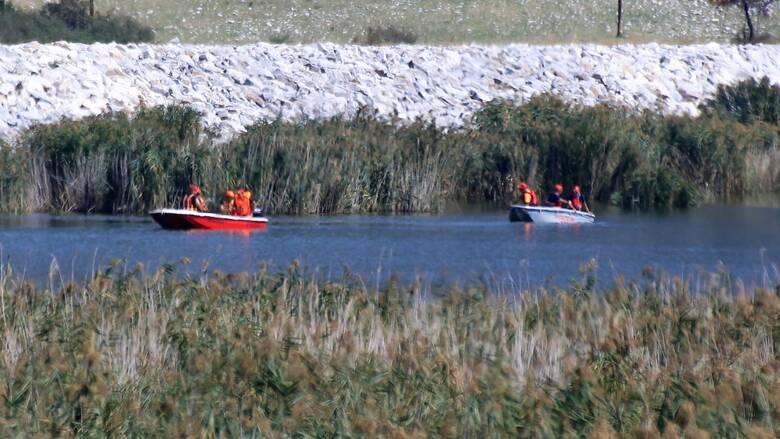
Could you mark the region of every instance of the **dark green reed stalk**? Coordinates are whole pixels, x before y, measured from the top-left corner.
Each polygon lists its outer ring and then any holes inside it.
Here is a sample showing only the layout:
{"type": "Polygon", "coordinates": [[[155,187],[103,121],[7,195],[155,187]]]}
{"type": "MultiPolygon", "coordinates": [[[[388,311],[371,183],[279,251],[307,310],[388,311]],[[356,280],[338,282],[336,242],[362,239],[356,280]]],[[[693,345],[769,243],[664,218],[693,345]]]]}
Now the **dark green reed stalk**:
{"type": "Polygon", "coordinates": [[[47,289],[24,282],[5,266],[0,277],[0,432],[4,437],[44,435],[85,436],[447,436],[552,437],[577,436],[776,437],[780,431],[780,289],[747,289],[721,272],[698,282],[696,290],[683,281],[647,271],[640,282],[618,281],[608,289],[584,280],[560,291],[494,291],[482,286],[427,289],[416,283],[404,286],[392,281],[379,291],[368,291],[358,278],[316,282],[294,263],[286,273],[205,274],[201,277],[180,276],[174,263],[149,274],[112,266],[83,285],[61,284],[55,274],[47,289]]]}
{"type": "Polygon", "coordinates": [[[256,125],[245,135],[223,148],[218,154],[219,164],[213,167],[219,175],[213,180],[217,187],[233,187],[240,184],[248,184],[254,188],[262,204],[275,211],[307,213],[370,212],[376,211],[399,212],[415,212],[435,210],[444,199],[441,187],[447,164],[440,132],[433,127],[419,124],[400,129],[364,116],[360,115],[355,119],[347,121],[337,119],[300,125],[276,122],[256,125]]]}
{"type": "Polygon", "coordinates": [[[777,125],[780,121],[780,85],[773,85],[767,76],[758,81],[752,78],[741,82],[733,86],[720,85],[714,97],[707,102],[703,109],[709,113],[719,113],[735,119],[743,123],[755,122],[759,121],[777,125]]]}
{"type": "Polygon", "coordinates": [[[77,122],[65,122],[37,127],[26,134],[22,141],[32,158],[31,169],[35,189],[34,208],[41,210],[128,213],[144,211],[151,206],[164,205],[181,196],[189,181],[195,179],[209,153],[200,140],[201,132],[198,113],[183,107],[168,107],[141,110],[132,120],[122,113],[90,118],[77,122]]]}
{"type": "Polygon", "coordinates": [[[262,122],[227,144],[216,145],[201,131],[198,114],[184,107],[144,109],[131,119],[121,113],[33,128],[23,135],[14,156],[29,155],[28,175],[10,172],[4,184],[11,200],[26,200],[24,204],[1,202],[3,210],[41,210],[136,213],[177,203],[189,181],[203,185],[209,198],[216,204],[223,190],[247,184],[253,191],[256,199],[272,213],[318,214],[376,212],[426,212],[439,210],[447,201],[476,201],[507,205],[519,178],[544,191],[556,181],[570,187],[578,183],[592,200],[639,208],[687,207],[701,202],[739,198],[750,193],[776,191],[780,186],[778,137],[780,132],[771,88],[763,81],[720,88],[715,100],[704,105],[700,117],[663,116],[649,112],[634,114],[604,105],[587,108],[568,104],[549,96],[538,96],[521,106],[498,102],[489,103],[476,115],[470,128],[446,132],[421,121],[399,128],[363,113],[349,120],[335,119],[300,123],[262,122]],[[33,181],[34,196],[19,192],[33,181]]]}
{"type": "Polygon", "coordinates": [[[27,150],[17,150],[0,141],[0,184],[0,211],[17,213],[28,211],[34,206],[31,200],[33,193],[29,169],[29,154],[27,150]]]}

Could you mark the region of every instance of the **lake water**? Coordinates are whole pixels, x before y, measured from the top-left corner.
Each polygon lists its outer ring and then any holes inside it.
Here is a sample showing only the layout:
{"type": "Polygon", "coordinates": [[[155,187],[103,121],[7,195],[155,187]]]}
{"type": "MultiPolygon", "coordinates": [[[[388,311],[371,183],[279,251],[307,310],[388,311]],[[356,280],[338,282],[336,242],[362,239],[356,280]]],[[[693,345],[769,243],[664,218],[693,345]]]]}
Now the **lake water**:
{"type": "Polygon", "coordinates": [[[564,284],[579,276],[578,267],[592,258],[597,261],[600,281],[610,281],[619,273],[636,279],[647,266],[690,278],[722,268],[750,284],[773,285],[780,279],[776,265],[780,260],[780,208],[771,207],[714,206],[665,214],[635,214],[609,210],[600,212],[595,225],[541,225],[509,223],[506,210],[459,212],[442,215],[388,216],[272,217],[267,230],[253,233],[163,231],[148,218],[132,217],[26,215],[0,217],[0,250],[4,264],[10,262],[15,272],[39,281],[46,279],[55,259],[63,278],[81,280],[95,269],[105,268],[112,259],[123,259],[130,268],[141,261],[149,272],[163,262],[177,262],[186,256],[191,262],[186,270],[200,270],[204,263],[211,269],[233,272],[256,270],[264,260],[275,269],[285,269],[292,260],[297,258],[308,271],[324,277],[339,278],[347,267],[370,282],[386,279],[393,272],[408,280],[420,274],[433,283],[482,280],[524,285],[564,284]]]}

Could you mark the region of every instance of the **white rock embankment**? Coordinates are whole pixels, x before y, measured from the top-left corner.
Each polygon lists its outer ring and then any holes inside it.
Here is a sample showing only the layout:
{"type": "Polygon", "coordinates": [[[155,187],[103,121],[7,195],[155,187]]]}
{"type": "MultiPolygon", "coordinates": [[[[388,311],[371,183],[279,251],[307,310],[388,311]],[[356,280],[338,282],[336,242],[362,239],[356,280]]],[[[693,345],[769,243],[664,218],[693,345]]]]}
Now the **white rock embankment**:
{"type": "Polygon", "coordinates": [[[654,108],[666,113],[696,114],[698,104],[713,94],[718,84],[726,84],[752,77],[768,76],[773,83],[780,83],[780,45],[739,46],[714,44],[685,46],[645,45],[598,46],[592,45],[542,46],[519,45],[442,47],[412,46],[367,47],[330,44],[287,46],[264,44],[237,46],[74,44],[67,43],[0,46],[0,138],[12,142],[22,130],[31,125],[116,111],[133,112],[140,107],[174,103],[189,105],[202,113],[204,124],[225,139],[260,120],[299,120],[354,115],[362,106],[374,111],[381,117],[401,123],[423,118],[448,128],[465,125],[484,102],[499,98],[521,103],[536,94],[553,93],[568,101],[589,105],[604,102],[635,109],[654,108]]]}

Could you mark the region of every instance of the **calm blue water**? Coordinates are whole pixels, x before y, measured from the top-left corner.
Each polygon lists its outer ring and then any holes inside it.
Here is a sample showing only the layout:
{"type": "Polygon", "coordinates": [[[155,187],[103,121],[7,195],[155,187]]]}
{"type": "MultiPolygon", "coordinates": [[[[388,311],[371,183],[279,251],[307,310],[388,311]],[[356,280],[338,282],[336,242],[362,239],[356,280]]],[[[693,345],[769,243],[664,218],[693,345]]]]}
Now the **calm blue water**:
{"type": "Polygon", "coordinates": [[[64,279],[82,280],[95,269],[105,268],[112,259],[123,259],[131,267],[140,261],[151,271],[162,262],[175,262],[185,257],[191,260],[188,270],[200,270],[202,266],[232,272],[258,269],[261,261],[270,261],[272,268],[285,269],[293,259],[299,259],[308,270],[330,278],[339,278],[346,267],[373,283],[395,271],[408,280],[420,274],[432,282],[468,281],[477,279],[535,285],[542,283],[564,284],[579,276],[578,266],[595,257],[601,281],[611,281],[619,272],[634,279],[648,266],[693,279],[702,272],[716,271],[722,263],[729,272],[751,284],[772,285],[780,279],[775,263],[780,262],[780,208],[717,206],[661,215],[601,212],[595,225],[543,226],[508,222],[506,211],[459,213],[436,216],[381,216],[273,217],[267,230],[250,234],[223,232],[189,232],[163,231],[148,218],[31,215],[0,217],[0,250],[4,263],[11,263],[15,271],[35,280],[46,280],[55,259],[64,279]]]}

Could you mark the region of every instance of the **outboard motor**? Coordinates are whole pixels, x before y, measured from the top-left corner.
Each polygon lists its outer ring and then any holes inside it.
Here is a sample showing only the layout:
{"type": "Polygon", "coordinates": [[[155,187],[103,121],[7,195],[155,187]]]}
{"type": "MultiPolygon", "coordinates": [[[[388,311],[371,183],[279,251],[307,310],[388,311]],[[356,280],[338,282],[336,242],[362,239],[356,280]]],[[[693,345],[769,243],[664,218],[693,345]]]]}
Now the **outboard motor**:
{"type": "Polygon", "coordinates": [[[264,208],[262,207],[255,207],[253,211],[253,217],[263,217],[264,215],[264,208]]]}

